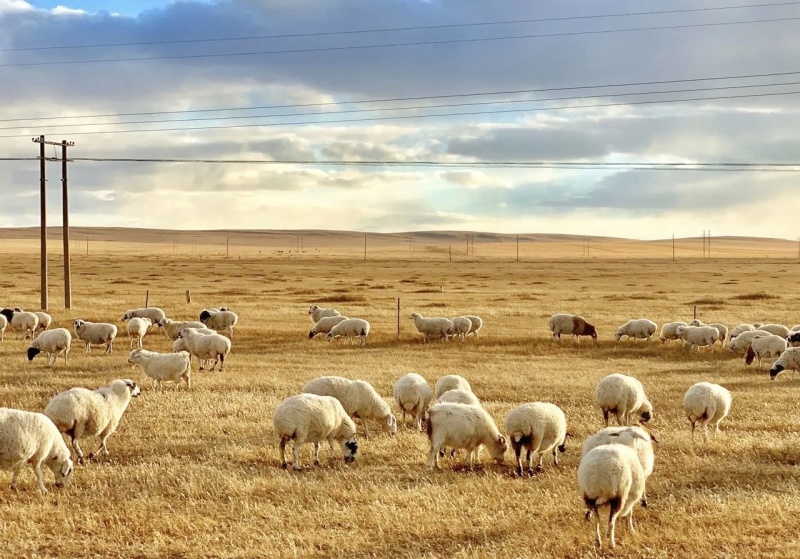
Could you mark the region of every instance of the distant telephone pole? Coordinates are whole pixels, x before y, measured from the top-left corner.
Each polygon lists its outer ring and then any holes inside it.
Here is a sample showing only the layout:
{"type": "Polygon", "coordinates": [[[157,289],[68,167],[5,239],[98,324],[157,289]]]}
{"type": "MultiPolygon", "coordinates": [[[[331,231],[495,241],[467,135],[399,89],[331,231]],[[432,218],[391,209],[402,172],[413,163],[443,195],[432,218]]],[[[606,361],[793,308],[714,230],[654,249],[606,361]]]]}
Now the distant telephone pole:
{"type": "Polygon", "coordinates": [[[40,306],[43,311],[48,311],[48,273],[47,250],[47,216],[46,193],[46,168],[45,145],[45,136],[42,135],[32,140],[40,145],[40,153],[39,157],[40,163],[40,255],[41,297],[40,306]]]}
{"type": "Polygon", "coordinates": [[[364,260],[366,263],[367,259],[367,235],[365,232],[364,239],[364,260]]]}
{"type": "Polygon", "coordinates": [[[519,262],[519,235],[516,235],[516,262],[519,262]]]}

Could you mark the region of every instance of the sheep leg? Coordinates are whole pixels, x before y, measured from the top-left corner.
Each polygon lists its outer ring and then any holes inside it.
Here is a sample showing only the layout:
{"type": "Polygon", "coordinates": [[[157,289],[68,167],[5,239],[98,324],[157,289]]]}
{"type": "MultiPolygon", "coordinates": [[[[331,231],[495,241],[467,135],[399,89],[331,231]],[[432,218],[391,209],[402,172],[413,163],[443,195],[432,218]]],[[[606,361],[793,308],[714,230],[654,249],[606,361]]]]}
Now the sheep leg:
{"type": "Polygon", "coordinates": [[[559,466],[558,457],[558,447],[555,447],[552,452],[553,452],[553,460],[554,466],[559,466]]]}
{"type": "Polygon", "coordinates": [[[627,517],[629,530],[631,533],[635,533],[635,531],[633,519],[633,511],[631,511],[627,517]]]}
{"type": "Polygon", "coordinates": [[[361,419],[361,422],[365,432],[365,438],[369,439],[370,435],[369,436],[369,431],[368,427],[367,422],[365,419],[361,419]]]}
{"type": "Polygon", "coordinates": [[[696,422],[690,420],[691,428],[691,439],[693,443],[695,440],[695,434],[696,426],[696,422]]]}
{"type": "Polygon", "coordinates": [[[65,365],[68,365],[68,355],[69,351],[68,349],[64,351],[64,359],[65,365]]]}
{"type": "Polygon", "coordinates": [[[233,330],[232,326],[228,326],[227,328],[227,332],[229,336],[230,339],[234,338],[233,337],[233,330]]]}
{"type": "Polygon", "coordinates": [[[10,488],[12,491],[16,491],[17,487],[16,486],[18,479],[20,473],[24,467],[26,462],[23,460],[13,466],[12,471],[13,473],[10,488]]]}
{"type": "Polygon", "coordinates": [[[703,434],[704,442],[708,442],[708,423],[709,421],[707,417],[702,420],[702,424],[701,425],[703,430],[703,434]]]}
{"type": "Polygon", "coordinates": [[[430,469],[440,469],[439,461],[439,457],[441,448],[441,442],[431,440],[431,446],[428,457],[427,466],[430,469]]]}
{"type": "Polygon", "coordinates": [[[616,418],[619,426],[627,426],[628,424],[626,414],[623,414],[618,408],[615,412],[616,418]]]}
{"type": "Polygon", "coordinates": [[[286,444],[288,439],[286,437],[282,437],[280,443],[279,447],[281,459],[281,465],[283,469],[287,469],[286,452],[286,444]]]}
{"type": "Polygon", "coordinates": [[[300,460],[299,456],[300,448],[302,444],[299,440],[295,440],[293,444],[293,469],[297,471],[301,470],[302,468],[300,464],[300,460]]]}
{"type": "Polygon", "coordinates": [[[113,343],[114,342],[110,341],[106,344],[106,353],[107,353],[111,354],[113,351],[113,343]]]}
{"type": "Polygon", "coordinates": [[[86,343],[85,350],[86,353],[88,354],[91,350],[91,345],[90,343],[86,343]]]}
{"type": "Polygon", "coordinates": [[[45,486],[42,473],[41,466],[41,462],[34,464],[34,471],[36,475],[37,480],[39,489],[42,494],[49,493],[45,486]]]}
{"type": "Polygon", "coordinates": [[[314,466],[320,466],[319,457],[320,449],[321,445],[319,442],[315,442],[314,445],[314,466]]]}
{"type": "Polygon", "coordinates": [[[609,410],[605,409],[603,409],[604,422],[606,427],[610,426],[609,425],[609,410]]]}
{"type": "MultiPolygon", "coordinates": [[[[191,370],[187,368],[187,369],[184,373],[183,377],[187,385],[187,389],[191,391],[191,370]]],[[[176,383],[176,388],[177,390],[178,383],[176,383]]]]}
{"type": "Polygon", "coordinates": [[[99,452],[105,457],[109,456],[109,452],[107,448],[107,440],[110,434],[107,429],[107,431],[101,432],[99,436],[100,438],[100,444],[98,448],[94,452],[90,453],[89,458],[90,460],[95,458],[99,452]]]}
{"type": "Polygon", "coordinates": [[[621,501],[619,498],[615,498],[610,501],[609,522],[609,536],[610,546],[613,550],[616,546],[615,541],[615,528],[616,522],[621,510],[621,501]]]}
{"type": "Polygon", "coordinates": [[[470,471],[474,471],[474,453],[475,453],[474,449],[470,449],[467,453],[467,460],[470,471]]]}
{"type": "Polygon", "coordinates": [[[598,549],[602,548],[601,534],[600,525],[600,519],[598,511],[589,509],[591,510],[587,510],[586,517],[587,521],[591,516],[594,516],[595,545],[598,549]]]}
{"type": "Polygon", "coordinates": [[[516,470],[517,475],[522,476],[522,462],[521,455],[522,445],[517,442],[513,442],[514,449],[517,462],[517,472],[516,470]]]}

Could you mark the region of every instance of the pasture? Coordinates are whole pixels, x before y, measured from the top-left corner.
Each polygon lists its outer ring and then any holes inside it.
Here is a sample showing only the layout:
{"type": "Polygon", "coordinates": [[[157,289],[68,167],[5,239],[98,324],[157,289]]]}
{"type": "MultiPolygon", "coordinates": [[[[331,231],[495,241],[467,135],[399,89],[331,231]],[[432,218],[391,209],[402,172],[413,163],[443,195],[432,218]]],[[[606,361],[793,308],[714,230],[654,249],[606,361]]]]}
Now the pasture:
{"type": "MultiPolygon", "coordinates": [[[[797,405],[798,384],[785,375],[775,381],[726,351],[690,353],[673,344],[613,342],[616,327],[630,318],[647,317],[659,322],[691,319],[695,303],[701,320],[735,324],[756,321],[799,323],[796,260],[697,259],[551,260],[512,262],[513,258],[461,261],[410,259],[408,255],[367,261],[311,255],[294,259],[176,255],[164,253],[120,250],[73,257],[73,310],[63,311],[58,257],[51,257],[50,309],[55,325],[71,328],[72,319],[118,322],[123,310],[144,305],[144,292],[172,318],[195,319],[202,307],[228,305],[240,315],[225,373],[193,373],[193,388],[158,392],[126,363],[128,344],[123,328],[110,357],[74,341],[68,366],[46,367],[43,357],[27,363],[18,333],[8,333],[0,349],[0,406],[41,411],[53,394],[74,386],[98,387],[116,378],[132,378],[144,388],[109,441],[110,460],[79,466],[65,490],[54,490],[40,497],[30,467],[23,472],[18,493],[9,492],[10,472],[1,472],[0,513],[6,557],[497,557],[592,557],[592,533],[575,480],[582,441],[603,425],[593,399],[595,384],[616,370],[640,378],[655,408],[656,468],[648,484],[649,508],[635,508],[636,534],[618,523],[616,555],[628,557],[797,557],[800,551],[796,520],[800,514],[800,418],[797,405]],[[473,472],[464,471],[463,453],[433,473],[424,467],[428,446],[425,435],[402,428],[393,439],[374,428],[372,439],[362,440],[356,464],[329,463],[330,451],[323,445],[322,467],[296,472],[281,470],[271,419],[276,406],[315,376],[334,374],[368,380],[390,403],[393,381],[412,369],[433,383],[445,373],[463,374],[500,427],[508,410],[528,401],[550,401],[564,409],[572,437],[557,469],[546,456],[544,471],[533,479],[514,478],[512,450],[501,467],[484,463],[473,472]],[[702,379],[724,385],[733,393],[733,408],[716,441],[692,446],[682,404],[685,389],[702,379]],[[367,349],[307,340],[309,304],[335,307],[348,316],[367,318],[373,324],[367,349]],[[479,314],[486,321],[478,341],[422,344],[408,316],[414,310],[426,315],[479,314]],[[552,343],[545,323],[550,314],[562,311],[580,313],[599,328],[599,343],[552,343]],[[396,336],[396,296],[402,301],[401,334],[396,336]],[[185,289],[192,290],[193,304],[186,304],[185,289]]],[[[29,244],[1,244],[0,304],[38,310],[38,254],[29,244]]],[[[145,348],[169,352],[171,344],[161,331],[146,336],[145,348]]],[[[311,446],[301,456],[310,465],[311,446]]]]}

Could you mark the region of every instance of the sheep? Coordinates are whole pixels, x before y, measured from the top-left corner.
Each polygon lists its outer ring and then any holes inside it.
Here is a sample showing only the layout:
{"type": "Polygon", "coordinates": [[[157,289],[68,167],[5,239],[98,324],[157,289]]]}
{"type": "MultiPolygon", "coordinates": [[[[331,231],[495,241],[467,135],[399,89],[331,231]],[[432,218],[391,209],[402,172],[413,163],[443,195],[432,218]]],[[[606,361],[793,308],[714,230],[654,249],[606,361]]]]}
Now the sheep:
{"type": "Polygon", "coordinates": [[[56,364],[57,357],[63,353],[65,365],[68,365],[68,354],[70,350],[72,337],[70,331],[64,328],[58,328],[40,333],[31,343],[27,351],[27,357],[29,361],[33,361],[34,357],[40,353],[44,352],[48,358],[48,365],[52,367],[56,364]]]}
{"type": "Polygon", "coordinates": [[[635,378],[618,373],[614,373],[607,376],[598,383],[595,392],[595,399],[603,414],[606,428],[609,423],[609,413],[615,413],[618,424],[626,426],[631,425],[636,415],[641,423],[646,423],[653,419],[653,407],[646,396],[641,382],[635,378]]]}
{"type": "Polygon", "coordinates": [[[463,316],[471,321],[471,326],[469,334],[473,334],[476,339],[478,337],[478,333],[481,329],[483,325],[483,320],[481,317],[474,315],[465,315],[463,316]]]}
{"type": "Polygon", "coordinates": [[[451,320],[443,317],[424,317],[419,313],[415,312],[410,315],[409,319],[413,320],[417,331],[423,334],[423,343],[431,341],[432,338],[440,338],[444,341],[446,341],[453,329],[453,324],[451,320]]]}
{"type": "Polygon", "coordinates": [[[630,320],[618,328],[615,335],[616,341],[620,341],[623,336],[627,336],[629,340],[645,339],[649,342],[657,329],[657,324],[649,319],[633,319],[635,320],[630,320]]]}
{"type": "Polygon", "coordinates": [[[479,400],[470,390],[457,389],[453,389],[445,392],[435,401],[442,402],[459,403],[467,405],[481,405],[479,400]]]}
{"type": "Polygon", "coordinates": [[[156,322],[156,326],[163,329],[167,338],[173,341],[177,340],[181,331],[187,328],[194,328],[203,329],[207,327],[203,323],[196,321],[178,321],[167,318],[165,318],[156,322]]]}
{"type": "Polygon", "coordinates": [[[191,377],[190,354],[185,351],[174,353],[159,353],[141,349],[134,349],[129,353],[128,363],[139,366],[144,375],[153,379],[156,388],[162,389],[162,381],[173,382],[176,390],[181,381],[185,380],[187,389],[191,389],[191,377]]]}
{"type": "Polygon", "coordinates": [[[81,319],[73,321],[73,327],[77,338],[85,343],[87,353],[91,351],[91,344],[107,346],[105,352],[109,354],[113,352],[113,342],[118,332],[117,326],[110,323],[97,323],[87,322],[81,319]]]}
{"type": "Polygon", "coordinates": [[[689,350],[696,346],[699,352],[701,346],[707,346],[711,347],[713,352],[713,346],[720,338],[719,330],[711,326],[679,326],[675,331],[684,342],[684,344],[689,346],[689,350]]]}
{"type": "Polygon", "coordinates": [[[334,325],[325,337],[331,343],[336,337],[343,337],[346,339],[358,337],[360,340],[360,345],[365,348],[367,341],[367,337],[370,331],[370,326],[369,322],[363,319],[353,318],[349,318],[334,325]]]}
{"type": "Polygon", "coordinates": [[[729,336],[728,341],[729,341],[743,333],[750,331],[757,330],[752,324],[740,324],[729,331],[729,336]]]}
{"type": "Polygon", "coordinates": [[[218,331],[223,331],[227,332],[229,338],[233,339],[233,329],[238,322],[238,315],[230,310],[216,312],[212,312],[206,309],[201,312],[199,318],[200,322],[210,329],[218,331]]]}
{"type": "Polygon", "coordinates": [[[214,360],[211,370],[215,370],[216,366],[220,365],[219,372],[224,372],[225,360],[231,349],[231,340],[217,333],[209,334],[204,334],[191,328],[183,330],[179,335],[179,338],[184,339],[186,347],[191,355],[197,357],[200,362],[199,370],[202,371],[205,367],[205,361],[214,360]]]}
{"type": "Polygon", "coordinates": [[[746,353],[749,348],[753,338],[759,336],[767,336],[772,335],[765,331],[757,330],[753,330],[744,332],[730,339],[728,349],[733,352],[740,353],[746,353]]]}
{"type": "Polygon", "coordinates": [[[800,348],[788,348],[772,365],[769,372],[771,380],[775,380],[779,375],[787,370],[793,370],[792,378],[794,378],[795,371],[800,371],[800,348]]]}
{"type": "Polygon", "coordinates": [[[4,342],[4,337],[5,331],[8,326],[8,321],[6,317],[4,315],[0,314],[0,342],[4,342]]]}
{"type": "MultiPolygon", "coordinates": [[[[190,353],[190,366],[192,361],[192,356],[185,339],[179,338],[174,341],[172,347],[172,351],[176,353],[181,351],[185,351],[190,353]]],[[[192,330],[196,332],[204,335],[217,334],[215,331],[205,328],[197,328],[192,330]]],[[[205,366],[205,360],[199,360],[201,366],[205,366]]]]}
{"type": "Polygon", "coordinates": [[[694,319],[690,324],[690,326],[709,326],[713,327],[717,329],[719,333],[719,340],[721,345],[724,346],[726,341],[728,337],[728,327],[721,323],[711,323],[705,324],[698,319],[694,319]]]}
{"type": "Polygon", "coordinates": [[[534,454],[539,457],[535,472],[542,471],[543,456],[548,453],[552,453],[554,465],[558,466],[558,453],[566,452],[567,423],[564,412],[555,404],[542,402],[535,402],[522,405],[510,411],[505,418],[505,431],[509,438],[516,457],[517,465],[517,475],[523,476],[521,450],[527,448],[526,456],[529,476],[534,476],[533,461],[534,454]]]}
{"type": "Polygon", "coordinates": [[[143,339],[152,324],[151,319],[144,317],[132,317],[127,324],[127,332],[130,339],[130,347],[131,349],[136,345],[140,350],[143,346],[143,339]]]}
{"type": "Polygon", "coordinates": [[[100,446],[88,456],[91,461],[100,452],[105,458],[109,455],[107,440],[115,431],[132,398],[139,397],[141,390],[134,381],[127,379],[118,379],[107,385],[93,391],[89,389],[76,387],[54,396],[47,405],[44,412],[53,422],[60,432],[68,434],[80,464],[84,464],[84,455],[79,445],[79,439],[90,436],[99,436],[100,446]]]}
{"type": "Polygon", "coordinates": [[[22,332],[23,336],[22,339],[26,339],[30,335],[31,339],[34,339],[34,334],[38,326],[38,318],[35,313],[22,311],[21,310],[5,308],[0,311],[0,313],[7,319],[8,325],[12,330],[22,332]]]}
{"type": "Polygon", "coordinates": [[[464,378],[458,375],[445,375],[437,380],[434,391],[437,399],[447,391],[457,389],[472,392],[469,382],[464,378]]]}
{"type": "Polygon", "coordinates": [[[339,315],[340,316],[325,317],[321,318],[318,322],[316,322],[309,332],[308,338],[311,339],[320,334],[328,334],[332,328],[341,322],[348,319],[348,317],[339,315]]]}
{"type": "Polygon", "coordinates": [[[309,442],[314,444],[314,465],[319,466],[320,442],[327,440],[333,454],[335,442],[339,442],[345,463],[351,463],[355,461],[358,448],[355,423],[348,415],[338,400],[332,397],[312,394],[300,394],[286,399],[278,407],[273,416],[273,428],[280,442],[281,467],[287,469],[285,448],[288,441],[293,439],[293,469],[300,470],[299,450],[303,443],[309,442]]]}
{"type": "Polygon", "coordinates": [[[580,336],[591,336],[594,341],[598,339],[598,335],[595,327],[586,321],[583,317],[570,314],[562,313],[551,316],[548,322],[548,327],[552,333],[552,338],[561,341],[561,334],[571,334],[573,338],[580,342],[580,336]]]}
{"type": "Polygon", "coordinates": [[[712,438],[716,437],[720,423],[729,413],[732,401],[732,397],[729,391],[720,385],[707,382],[699,382],[690,387],[684,395],[684,409],[692,430],[692,441],[694,441],[696,424],[700,420],[703,431],[704,440],[708,440],[708,425],[711,424],[712,438]]]}
{"type": "Polygon", "coordinates": [[[785,338],[775,335],[767,335],[763,336],[754,336],[745,356],[745,361],[746,365],[750,365],[757,357],[758,361],[757,365],[760,369],[762,360],[765,356],[769,357],[773,360],[777,359],[788,347],[788,343],[785,338]]]}
{"type": "Polygon", "coordinates": [[[161,308],[155,307],[148,307],[144,308],[138,308],[125,311],[121,318],[121,322],[126,322],[134,318],[147,318],[151,320],[151,325],[155,325],[160,321],[166,318],[166,313],[161,308]]]}
{"type": "Polygon", "coordinates": [[[385,429],[389,431],[390,435],[395,435],[397,431],[397,422],[388,405],[368,382],[361,380],[352,380],[335,376],[318,377],[309,382],[303,387],[301,392],[334,397],[340,402],[348,415],[361,420],[367,438],[369,438],[369,432],[367,422],[370,419],[383,423],[385,429]]]}
{"type": "Polygon", "coordinates": [[[426,380],[418,374],[413,372],[409,372],[398,380],[394,385],[393,390],[393,395],[397,403],[398,407],[402,412],[402,425],[405,426],[406,418],[406,413],[413,417],[415,428],[422,432],[423,428],[423,420],[432,399],[432,391],[430,386],[426,380]]]}
{"type": "Polygon", "coordinates": [[[38,319],[38,324],[36,329],[41,331],[47,330],[52,323],[52,317],[48,313],[42,312],[34,312],[38,319]]]}
{"type": "Polygon", "coordinates": [[[19,475],[25,464],[31,464],[35,472],[39,489],[42,494],[47,493],[42,474],[42,465],[46,465],[54,474],[56,487],[61,488],[68,482],[74,469],[70,453],[60,433],[51,420],[44,414],[0,407],[0,468],[13,471],[13,475],[10,488],[15,491],[19,475]]]}
{"type": "Polygon", "coordinates": [[[669,341],[681,340],[677,333],[677,328],[680,326],[688,326],[688,324],[684,322],[680,321],[670,322],[663,325],[661,331],[660,336],[660,340],[663,344],[669,341]]]}
{"type": "Polygon", "coordinates": [[[790,329],[784,325],[778,324],[763,324],[758,327],[759,330],[765,331],[771,334],[779,336],[785,338],[789,335],[790,329]]]}
{"type": "Polygon", "coordinates": [[[459,338],[462,342],[466,341],[466,337],[472,329],[472,323],[470,319],[462,316],[452,318],[451,320],[453,327],[449,334],[450,336],[459,338]]]}
{"type": "Polygon", "coordinates": [[[800,323],[799,325],[795,325],[789,330],[792,332],[796,332],[800,331],[800,323]]]}
{"type": "Polygon", "coordinates": [[[786,338],[789,346],[794,347],[800,347],[800,332],[793,331],[786,338]]]}
{"type": "Polygon", "coordinates": [[[583,456],[578,469],[578,479],[580,490],[587,508],[587,515],[594,515],[595,546],[601,548],[600,524],[599,509],[609,506],[608,538],[612,549],[616,547],[615,536],[615,527],[618,516],[627,517],[630,531],[634,531],[632,514],[635,504],[642,499],[645,487],[645,478],[641,463],[635,451],[624,444],[604,444],[593,449],[583,456]]]}
{"type": "Polygon", "coordinates": [[[474,469],[474,455],[480,453],[480,446],[485,446],[494,460],[499,463],[503,462],[504,455],[508,448],[505,437],[500,433],[492,417],[481,406],[445,402],[432,405],[429,409],[429,419],[427,427],[427,434],[431,444],[427,464],[429,469],[439,469],[439,461],[440,451],[446,447],[454,449],[465,449],[467,453],[467,459],[470,470],[474,469]]]}
{"type": "Polygon", "coordinates": [[[309,308],[308,313],[312,323],[316,324],[319,320],[323,318],[328,317],[340,316],[340,312],[335,309],[331,308],[324,308],[314,305],[309,308]]]}

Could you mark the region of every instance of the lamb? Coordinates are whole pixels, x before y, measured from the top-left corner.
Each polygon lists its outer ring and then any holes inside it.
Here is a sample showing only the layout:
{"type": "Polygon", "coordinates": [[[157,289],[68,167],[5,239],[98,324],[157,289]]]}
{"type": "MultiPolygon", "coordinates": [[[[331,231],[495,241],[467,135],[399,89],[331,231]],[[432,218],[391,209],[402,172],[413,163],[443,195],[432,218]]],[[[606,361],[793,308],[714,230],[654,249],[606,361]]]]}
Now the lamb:
{"type": "Polygon", "coordinates": [[[107,440],[115,431],[132,398],[138,397],[142,391],[131,379],[117,379],[110,384],[93,391],[85,388],[76,387],[54,396],[47,405],[44,412],[61,432],[68,434],[80,464],[84,464],[84,455],[79,445],[79,439],[90,436],[99,436],[100,444],[96,451],[89,454],[90,461],[99,453],[106,457],[109,455],[107,440]]]}
{"type": "Polygon", "coordinates": [[[618,373],[614,373],[607,376],[598,383],[595,392],[596,402],[603,412],[605,427],[609,425],[609,413],[615,413],[619,425],[630,426],[637,416],[641,423],[646,423],[653,419],[653,408],[646,396],[641,382],[635,378],[618,373]]]}
{"type": "Polygon", "coordinates": [[[285,448],[288,441],[293,439],[293,469],[301,470],[299,456],[300,447],[307,442],[314,443],[314,465],[319,466],[320,442],[328,440],[332,453],[334,449],[334,442],[339,442],[345,463],[354,463],[358,447],[355,423],[348,415],[338,400],[332,397],[309,394],[300,394],[284,400],[278,407],[273,416],[274,431],[280,442],[281,463],[283,468],[287,468],[285,448]]]}
{"type": "Polygon", "coordinates": [[[31,339],[34,339],[34,334],[38,326],[38,318],[35,313],[6,308],[0,311],[0,313],[7,319],[8,325],[12,330],[19,331],[23,333],[22,339],[26,339],[30,335],[31,339]]]}
{"type": "Polygon", "coordinates": [[[15,490],[19,475],[25,464],[31,464],[35,472],[39,489],[42,494],[47,493],[42,474],[42,466],[46,465],[54,474],[56,487],[63,487],[69,480],[74,469],[69,450],[59,432],[51,420],[44,414],[0,407],[0,468],[13,471],[11,489],[15,490]]]}
{"type": "Polygon", "coordinates": [[[144,375],[153,379],[156,389],[162,389],[162,381],[173,382],[176,390],[181,381],[185,380],[188,389],[191,389],[191,376],[190,355],[185,350],[177,353],[161,353],[140,349],[134,349],[129,353],[128,363],[139,366],[144,375]]]}
{"type": "Polygon", "coordinates": [[[675,331],[688,347],[690,351],[693,347],[697,347],[698,351],[701,346],[707,346],[711,347],[713,352],[713,347],[716,342],[720,340],[720,334],[717,328],[710,326],[679,326],[675,331]]]}
{"type": "Polygon", "coordinates": [[[780,324],[763,324],[758,327],[759,330],[765,331],[771,334],[779,336],[785,338],[789,335],[790,331],[788,327],[780,324]]]}
{"type": "Polygon", "coordinates": [[[740,324],[729,331],[729,341],[743,333],[750,331],[757,330],[752,324],[740,324]]]}
{"type": "Polygon", "coordinates": [[[437,402],[442,402],[459,403],[467,405],[481,405],[479,400],[470,390],[456,389],[445,391],[437,400],[437,402]]]}
{"type": "Polygon", "coordinates": [[[182,331],[179,336],[181,339],[185,340],[186,347],[191,354],[200,360],[200,371],[204,370],[205,365],[205,361],[214,360],[211,370],[215,370],[216,366],[220,365],[219,372],[224,372],[224,366],[226,358],[231,349],[231,340],[217,333],[209,334],[204,334],[191,328],[182,331]]]}
{"type": "Polygon", "coordinates": [[[323,308],[316,305],[312,305],[308,310],[308,314],[312,322],[316,324],[319,320],[323,318],[328,317],[340,316],[340,312],[335,309],[331,308],[323,308]]]}
{"type": "Polygon", "coordinates": [[[466,341],[466,337],[472,329],[472,323],[470,319],[462,316],[451,319],[453,326],[452,330],[448,333],[451,337],[459,337],[462,342],[466,341]]]}
{"type": "Polygon", "coordinates": [[[200,322],[210,329],[217,331],[223,331],[227,332],[229,338],[233,339],[233,329],[238,322],[238,315],[230,310],[216,312],[212,312],[206,309],[201,312],[199,318],[200,322]]]}
{"type": "Polygon", "coordinates": [[[469,383],[465,378],[458,375],[445,375],[437,380],[434,391],[437,399],[440,397],[446,392],[450,390],[466,390],[464,391],[473,392],[469,383]]]}
{"type": "Polygon", "coordinates": [[[318,322],[316,322],[309,332],[308,338],[311,339],[320,334],[328,334],[332,328],[341,322],[348,319],[348,317],[339,315],[340,316],[325,317],[321,318],[318,322]]]}
{"type": "Polygon", "coordinates": [[[163,329],[167,338],[173,341],[177,340],[181,331],[187,328],[192,328],[205,329],[206,327],[203,323],[196,321],[178,321],[167,318],[155,322],[158,327],[163,329]]]}
{"type": "Polygon", "coordinates": [[[707,382],[699,382],[688,389],[684,398],[684,409],[692,428],[692,441],[694,441],[696,423],[700,420],[703,431],[704,440],[708,440],[708,426],[710,423],[712,430],[712,438],[715,438],[718,431],[720,422],[727,416],[730,410],[732,399],[730,392],[720,385],[707,382]]]}
{"type": "Polygon", "coordinates": [[[402,412],[402,425],[405,426],[406,418],[406,414],[412,415],[414,421],[415,428],[421,431],[423,430],[423,420],[432,399],[432,391],[430,386],[424,378],[417,373],[411,372],[398,379],[393,388],[393,395],[398,406],[402,412]]]}
{"type": "Polygon", "coordinates": [[[788,348],[772,365],[770,369],[770,376],[771,380],[775,380],[779,375],[787,370],[793,370],[792,378],[794,378],[795,371],[800,371],[800,348],[788,348]]]}
{"type": "Polygon", "coordinates": [[[622,444],[604,444],[593,449],[583,456],[578,469],[578,483],[589,515],[594,515],[595,546],[601,548],[600,524],[599,509],[609,506],[609,516],[608,535],[611,549],[615,548],[615,527],[618,516],[628,517],[630,532],[634,531],[632,514],[635,504],[642,499],[645,487],[645,478],[641,463],[635,451],[629,447],[622,444]]]}
{"type": "Polygon", "coordinates": [[[754,336],[745,356],[745,361],[746,365],[750,365],[757,357],[758,361],[757,365],[760,369],[763,357],[769,357],[773,360],[778,358],[788,347],[787,339],[783,337],[775,335],[768,335],[764,336],[754,336]]]}
{"type": "Polygon", "coordinates": [[[38,324],[36,329],[41,331],[47,330],[52,323],[52,317],[48,313],[42,312],[34,312],[38,319],[38,324]]]}
{"type": "Polygon", "coordinates": [[[155,307],[148,307],[144,308],[138,308],[125,311],[121,318],[122,323],[137,317],[150,319],[152,325],[156,324],[160,321],[166,318],[166,313],[161,308],[155,307]]]}
{"type": "Polygon", "coordinates": [[[151,319],[144,317],[134,317],[128,320],[127,330],[130,340],[130,347],[131,349],[136,345],[140,350],[143,346],[143,339],[152,324],[151,319]]]}
{"type": "Polygon", "coordinates": [[[443,317],[432,317],[426,318],[416,312],[411,314],[409,318],[414,321],[415,326],[418,331],[423,334],[423,343],[428,342],[435,337],[440,338],[445,342],[448,338],[449,334],[453,329],[453,324],[451,320],[443,317]]]}
{"type": "Polygon", "coordinates": [[[660,341],[663,343],[670,341],[680,340],[680,336],[678,336],[677,331],[678,326],[688,326],[688,324],[680,321],[675,322],[670,322],[663,325],[661,330],[660,337],[660,341]]]}
{"type": "Polygon", "coordinates": [[[370,326],[369,322],[363,319],[353,318],[349,318],[334,325],[325,337],[331,343],[336,337],[343,337],[347,339],[354,337],[360,338],[360,345],[365,348],[367,341],[367,337],[370,331],[370,326]]]}
{"type": "Polygon", "coordinates": [[[505,418],[505,431],[509,438],[516,455],[517,467],[517,475],[523,476],[521,450],[527,447],[528,476],[534,476],[533,461],[534,454],[539,458],[535,472],[542,471],[543,456],[548,453],[552,453],[554,465],[558,467],[558,452],[566,453],[567,424],[565,414],[559,407],[552,403],[536,402],[522,405],[510,411],[505,418]]]}
{"type": "Polygon", "coordinates": [[[8,326],[8,321],[6,317],[4,315],[0,314],[0,342],[4,342],[4,337],[5,331],[8,326]]]}
{"type": "Polygon", "coordinates": [[[618,328],[615,335],[616,341],[620,341],[623,336],[627,336],[629,340],[645,339],[649,342],[657,329],[657,324],[649,319],[633,319],[635,320],[630,320],[618,328]]]}
{"type": "Polygon", "coordinates": [[[463,316],[471,321],[471,328],[468,334],[473,334],[476,339],[478,337],[478,333],[481,329],[483,325],[483,320],[481,317],[473,315],[465,315],[463,316]]]}
{"type": "Polygon", "coordinates": [[[705,324],[698,319],[694,319],[690,324],[690,326],[709,326],[713,327],[717,329],[719,333],[719,338],[720,344],[724,346],[726,340],[728,336],[728,328],[726,325],[719,323],[713,323],[705,324]]]}
{"type": "Polygon", "coordinates": [[[335,376],[318,377],[309,382],[303,387],[301,392],[334,397],[339,401],[348,415],[361,420],[367,438],[369,438],[369,432],[367,422],[370,419],[383,423],[385,429],[389,431],[390,435],[395,435],[397,431],[397,422],[388,405],[368,382],[361,380],[352,380],[335,376]]]}
{"type": "Polygon", "coordinates": [[[439,462],[440,451],[446,447],[466,450],[469,469],[474,469],[474,455],[479,453],[481,446],[485,446],[494,460],[499,463],[503,463],[503,458],[508,446],[505,438],[499,431],[492,417],[481,406],[445,402],[432,405],[429,410],[429,420],[427,428],[428,437],[431,444],[427,464],[430,469],[439,468],[439,462]]]}
{"type": "Polygon", "coordinates": [[[753,330],[744,332],[736,336],[731,338],[728,346],[730,351],[738,353],[746,353],[753,339],[758,336],[767,336],[772,335],[766,331],[758,330],[753,330]]]}
{"type": "Polygon", "coordinates": [[[68,354],[70,350],[72,337],[70,331],[64,328],[58,328],[40,333],[31,343],[27,351],[27,357],[29,361],[33,361],[34,357],[40,353],[44,352],[48,358],[48,366],[54,367],[58,356],[63,354],[65,365],[68,365],[68,354]]]}
{"type": "Polygon", "coordinates": [[[595,327],[586,321],[583,317],[575,315],[562,313],[551,316],[548,322],[548,327],[552,333],[552,338],[561,341],[561,334],[571,334],[573,338],[580,342],[580,336],[591,336],[595,341],[599,338],[595,327]]]}
{"type": "Polygon", "coordinates": [[[85,342],[86,352],[90,352],[92,344],[97,345],[106,345],[106,353],[113,353],[113,342],[118,332],[117,326],[110,323],[97,323],[87,322],[81,319],[73,321],[74,330],[78,339],[85,342]]]}

